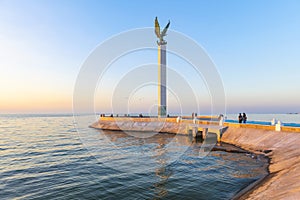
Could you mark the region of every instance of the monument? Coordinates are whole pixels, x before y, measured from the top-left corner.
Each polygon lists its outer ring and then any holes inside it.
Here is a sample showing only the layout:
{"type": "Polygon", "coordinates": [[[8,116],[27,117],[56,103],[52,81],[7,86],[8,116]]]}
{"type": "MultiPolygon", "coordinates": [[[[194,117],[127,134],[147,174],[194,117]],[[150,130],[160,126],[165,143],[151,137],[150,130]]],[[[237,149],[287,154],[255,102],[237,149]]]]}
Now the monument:
{"type": "Polygon", "coordinates": [[[158,47],[158,117],[166,117],[167,110],[166,97],[167,99],[166,88],[166,46],[167,42],[162,38],[165,36],[170,24],[170,20],[168,23],[161,33],[160,29],[160,25],[159,25],[157,17],[155,19],[155,33],[159,41],[157,41],[158,47]]]}

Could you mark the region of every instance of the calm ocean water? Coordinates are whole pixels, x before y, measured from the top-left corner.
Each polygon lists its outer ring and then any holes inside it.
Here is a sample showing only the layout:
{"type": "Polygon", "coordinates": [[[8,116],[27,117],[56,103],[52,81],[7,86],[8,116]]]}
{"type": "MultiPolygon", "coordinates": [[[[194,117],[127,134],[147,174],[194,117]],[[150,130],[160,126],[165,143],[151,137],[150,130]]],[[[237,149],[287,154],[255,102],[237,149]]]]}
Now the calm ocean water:
{"type": "MultiPolygon", "coordinates": [[[[199,157],[200,142],[190,140],[185,136],[176,138],[176,145],[169,149],[168,144],[175,140],[174,135],[162,134],[147,138],[136,138],[122,132],[103,132],[88,127],[80,129],[80,135],[74,127],[74,118],[69,115],[0,115],[0,199],[230,199],[239,191],[265,174],[266,161],[244,153],[231,153],[219,151],[212,151],[204,158],[199,157]],[[96,146],[86,146],[89,139],[95,142],[96,146]],[[167,162],[176,155],[176,160],[172,163],[167,162]]],[[[90,124],[93,118],[83,121],[90,124]]]]}

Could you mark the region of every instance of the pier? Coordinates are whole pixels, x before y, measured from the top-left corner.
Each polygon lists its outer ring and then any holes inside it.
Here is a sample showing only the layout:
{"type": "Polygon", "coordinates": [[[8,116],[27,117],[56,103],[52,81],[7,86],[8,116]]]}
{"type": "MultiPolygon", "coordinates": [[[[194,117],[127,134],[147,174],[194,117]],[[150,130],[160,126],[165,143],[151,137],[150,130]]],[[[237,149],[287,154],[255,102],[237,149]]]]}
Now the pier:
{"type": "MultiPolygon", "coordinates": [[[[218,142],[221,142],[223,134],[227,131],[228,128],[248,128],[253,130],[257,130],[275,131],[276,129],[275,125],[267,125],[247,124],[231,123],[225,122],[220,124],[216,117],[210,116],[200,116],[194,119],[190,117],[184,116],[179,119],[175,117],[158,118],[156,117],[140,117],[136,116],[130,117],[109,117],[101,116],[97,122],[93,123],[90,127],[98,129],[108,130],[131,131],[153,132],[168,133],[185,135],[189,135],[193,137],[202,137],[202,140],[206,138],[208,134],[216,134],[218,142]]],[[[282,126],[280,132],[300,132],[300,127],[288,127],[282,126]]]]}
{"type": "Polygon", "coordinates": [[[218,142],[221,142],[222,134],[227,130],[228,126],[220,126],[217,121],[205,121],[186,119],[188,118],[178,120],[178,119],[174,117],[166,118],[155,118],[145,117],[141,118],[137,117],[105,117],[101,116],[99,120],[90,126],[90,127],[98,129],[108,130],[131,131],[153,132],[177,134],[191,136],[195,138],[200,138],[205,139],[210,134],[215,134],[218,142]]]}

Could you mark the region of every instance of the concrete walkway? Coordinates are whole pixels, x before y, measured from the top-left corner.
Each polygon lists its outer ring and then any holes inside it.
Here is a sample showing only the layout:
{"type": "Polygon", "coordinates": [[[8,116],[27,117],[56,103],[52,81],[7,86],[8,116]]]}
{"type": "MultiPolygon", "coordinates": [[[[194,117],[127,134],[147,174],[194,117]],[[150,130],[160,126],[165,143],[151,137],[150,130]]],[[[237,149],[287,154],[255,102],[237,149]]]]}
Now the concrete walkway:
{"type": "Polygon", "coordinates": [[[270,164],[269,168],[270,174],[268,177],[252,190],[245,194],[239,199],[268,199],[277,200],[287,199],[296,200],[300,199],[300,133],[290,132],[280,132],[249,128],[239,128],[229,127],[227,131],[223,134],[222,141],[228,143],[235,145],[252,152],[267,155],[270,159],[270,164]]]}

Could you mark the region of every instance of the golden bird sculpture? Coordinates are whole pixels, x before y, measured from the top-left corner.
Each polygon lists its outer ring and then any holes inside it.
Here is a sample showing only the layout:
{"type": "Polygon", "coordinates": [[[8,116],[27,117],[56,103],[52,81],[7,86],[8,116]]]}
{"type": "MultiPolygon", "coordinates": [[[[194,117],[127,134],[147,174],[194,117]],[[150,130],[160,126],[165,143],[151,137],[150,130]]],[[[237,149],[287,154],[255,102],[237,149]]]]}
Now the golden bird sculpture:
{"type": "Polygon", "coordinates": [[[159,37],[159,41],[157,41],[157,44],[160,45],[165,45],[167,42],[162,38],[165,37],[167,35],[167,33],[166,35],[168,29],[170,25],[170,19],[167,25],[165,27],[161,33],[160,31],[160,27],[157,17],[155,19],[155,33],[157,37],[158,39],[159,37]]]}

